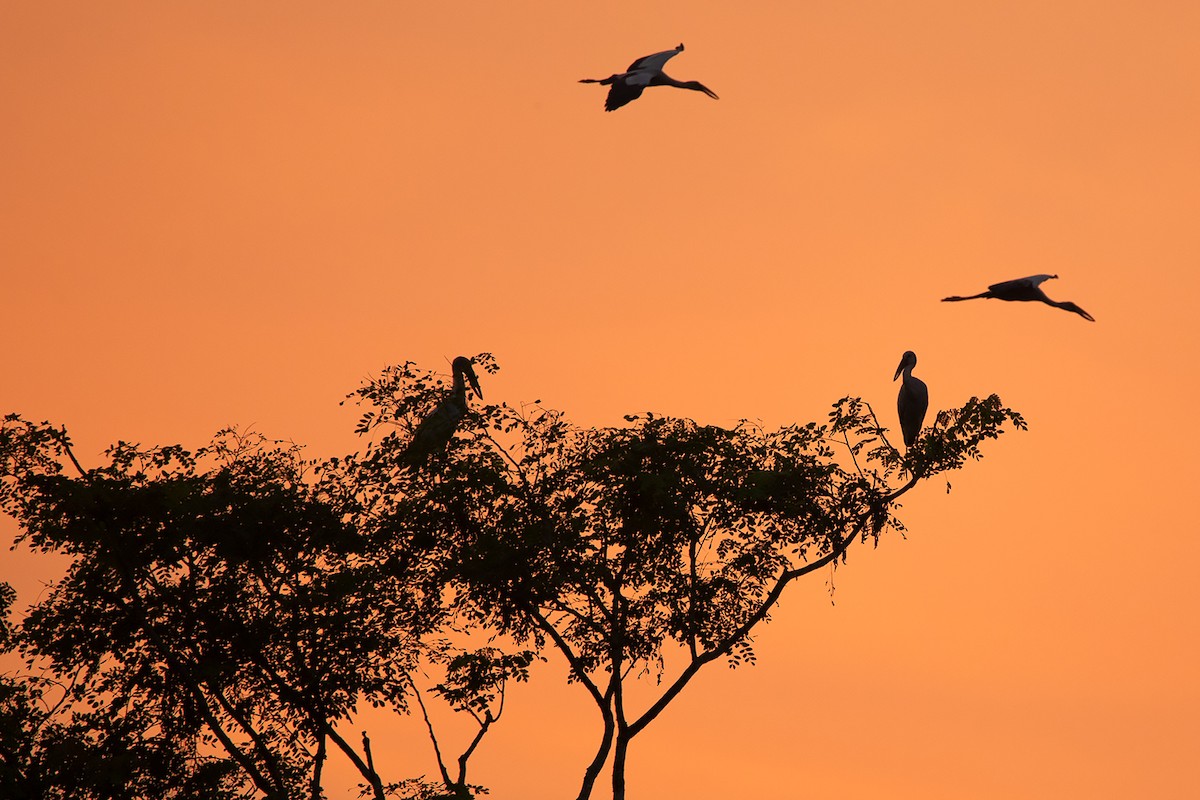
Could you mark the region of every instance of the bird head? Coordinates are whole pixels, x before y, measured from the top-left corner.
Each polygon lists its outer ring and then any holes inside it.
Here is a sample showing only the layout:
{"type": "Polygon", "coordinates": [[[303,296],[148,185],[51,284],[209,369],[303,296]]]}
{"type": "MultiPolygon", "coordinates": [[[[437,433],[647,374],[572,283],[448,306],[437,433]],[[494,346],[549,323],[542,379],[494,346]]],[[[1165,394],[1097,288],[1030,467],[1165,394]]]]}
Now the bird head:
{"type": "Polygon", "coordinates": [[[473,363],[471,359],[463,356],[460,356],[455,358],[452,364],[453,371],[456,376],[460,375],[464,377],[475,394],[481,399],[483,398],[482,392],[475,372],[473,368],[473,363]]]}
{"type": "Polygon", "coordinates": [[[1095,319],[1088,313],[1073,302],[1069,301],[1063,301],[1058,304],[1058,307],[1078,314],[1089,321],[1095,321],[1095,319]]]}
{"type": "Polygon", "coordinates": [[[686,81],[681,84],[681,88],[685,88],[700,91],[714,99],[719,99],[718,95],[698,81],[686,81]]]}
{"type": "Polygon", "coordinates": [[[917,357],[913,351],[905,351],[895,373],[893,380],[895,380],[899,378],[906,367],[911,368],[915,366],[917,362],[917,357]]]}

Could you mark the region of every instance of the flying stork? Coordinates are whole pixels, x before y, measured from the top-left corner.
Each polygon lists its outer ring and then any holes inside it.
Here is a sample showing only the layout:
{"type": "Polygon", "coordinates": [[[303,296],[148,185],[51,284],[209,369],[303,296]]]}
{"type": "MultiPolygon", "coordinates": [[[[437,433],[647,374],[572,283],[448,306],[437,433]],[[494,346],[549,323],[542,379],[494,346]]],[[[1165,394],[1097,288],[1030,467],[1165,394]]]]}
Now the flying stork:
{"type": "Polygon", "coordinates": [[[1095,321],[1093,317],[1073,302],[1067,301],[1054,301],[1046,295],[1039,285],[1048,279],[1057,279],[1058,275],[1040,274],[990,285],[987,291],[973,296],[954,296],[943,298],[943,302],[954,302],[979,298],[993,298],[1008,301],[1040,301],[1052,306],[1076,313],[1088,321],[1095,321]]]}
{"type": "Polygon", "coordinates": [[[434,453],[444,451],[460,422],[468,410],[466,385],[468,380],[471,388],[479,398],[483,396],[470,358],[459,356],[452,361],[453,387],[447,395],[437,406],[418,426],[411,441],[401,456],[401,461],[411,466],[420,466],[434,453]]]}
{"type": "Polygon", "coordinates": [[[657,53],[640,58],[633,62],[625,72],[613,75],[604,79],[581,79],[580,83],[597,83],[611,86],[605,102],[605,111],[614,111],[638,98],[646,87],[663,85],[700,91],[715,99],[719,99],[717,94],[697,81],[679,81],[665,74],[662,69],[668,60],[684,50],[684,46],[681,42],[676,48],[657,53]]]}
{"type": "Polygon", "coordinates": [[[894,381],[904,375],[897,399],[897,408],[906,447],[911,448],[918,436],[928,407],[928,390],[925,383],[911,374],[918,360],[914,352],[906,351],[903,355],[894,377],[894,381]]]}

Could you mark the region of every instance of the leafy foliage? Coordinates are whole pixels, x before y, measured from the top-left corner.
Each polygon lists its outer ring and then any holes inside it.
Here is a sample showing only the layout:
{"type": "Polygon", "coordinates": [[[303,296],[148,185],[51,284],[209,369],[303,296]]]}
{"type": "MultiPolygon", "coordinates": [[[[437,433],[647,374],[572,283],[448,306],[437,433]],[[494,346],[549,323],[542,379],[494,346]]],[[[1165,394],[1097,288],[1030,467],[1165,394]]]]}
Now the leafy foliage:
{"type": "MultiPolygon", "coordinates": [[[[472,404],[449,442],[416,465],[405,453],[414,431],[448,394],[448,381],[409,362],[386,370],[349,396],[363,411],[356,428],[367,444],[360,454],[306,462],[296,446],[226,430],[198,451],[119,443],[106,452],[107,464],[87,470],[76,460],[64,430],[10,416],[0,428],[0,507],[19,521],[26,546],[71,555],[69,572],[17,627],[0,626],[0,639],[60,679],[62,701],[47,711],[46,686],[30,679],[0,683],[0,711],[19,766],[2,780],[67,785],[47,764],[81,766],[107,759],[78,797],[103,796],[120,782],[127,797],[320,797],[327,748],[351,761],[371,796],[470,798],[484,789],[467,782],[467,761],[503,711],[507,683],[528,680],[533,660],[556,651],[600,711],[603,730],[578,796],[585,798],[611,756],[614,797],[623,797],[625,753],[630,743],[708,663],[754,664],[753,630],[768,619],[787,584],[819,568],[846,561],[849,546],[904,527],[895,514],[899,499],[917,484],[979,458],[983,442],[1026,424],[994,395],[943,413],[905,455],[894,449],[870,407],[855,397],[835,403],[827,421],[767,430],[747,420],[730,429],[650,413],[627,417],[625,426],[582,429],[543,405],[472,404]],[[384,783],[365,737],[358,746],[341,735],[362,700],[404,714],[419,706],[434,745],[441,783],[418,778],[384,783]],[[413,677],[430,666],[443,672],[432,693],[478,724],[452,775],[413,677]],[[662,690],[644,709],[627,708],[626,684],[651,676],[662,690]],[[489,641],[483,648],[460,645],[476,636],[489,641]]],[[[486,374],[496,373],[495,360],[486,352],[472,359],[486,374]]]]}
{"type": "Polygon", "coordinates": [[[517,409],[503,404],[477,407],[438,465],[418,474],[406,469],[402,457],[410,409],[427,407],[435,380],[408,364],[361,388],[354,397],[366,407],[359,432],[378,438],[350,481],[381,501],[379,524],[426,552],[452,592],[458,614],[539,649],[552,645],[569,661],[572,679],[586,686],[606,721],[599,750],[579,796],[585,798],[614,741],[614,791],[623,792],[623,749],[670,701],[703,665],[721,657],[734,665],[754,662],[751,630],[766,619],[788,582],[845,556],[850,543],[903,527],[893,512],[900,497],[924,480],[978,458],[982,441],[998,437],[1006,425],[1024,429],[1024,420],[993,396],[939,414],[937,423],[906,456],[891,446],[870,407],[855,397],[838,401],[827,424],[792,425],[771,432],[745,421],[730,430],[652,414],[627,417],[627,426],[584,430],[537,403],[517,409]],[[689,665],[640,716],[627,717],[622,688],[627,676],[649,674],[662,681],[667,652],[685,652],[689,665]]]}
{"type": "MultiPolygon", "coordinates": [[[[0,796],[14,800],[53,800],[57,798],[93,798],[97,800],[156,797],[177,800],[234,798],[237,764],[211,755],[203,755],[158,730],[151,717],[132,702],[104,701],[86,692],[78,683],[65,683],[43,674],[5,675],[0,675],[0,796]]],[[[8,617],[15,595],[7,584],[0,584],[0,629],[12,633],[8,617]]],[[[8,652],[15,641],[9,636],[0,641],[0,653],[8,652]]]]}
{"type": "Polygon", "coordinates": [[[444,682],[438,684],[433,690],[453,707],[494,718],[499,717],[499,710],[493,715],[491,707],[503,694],[508,680],[523,682],[529,680],[529,669],[536,656],[533,652],[528,650],[510,654],[493,647],[486,647],[477,650],[458,653],[449,659],[444,682]]]}
{"type": "Polygon", "coordinates": [[[30,655],[46,660],[57,673],[78,675],[80,695],[147,710],[152,723],[175,740],[223,750],[242,767],[243,777],[268,797],[304,794],[326,737],[348,753],[368,778],[373,771],[338,734],[334,725],[352,714],[360,698],[404,710],[407,674],[421,653],[420,636],[438,626],[438,593],[397,561],[382,564],[363,551],[359,537],[317,482],[308,481],[297,448],[225,431],[196,454],[179,447],[145,449],[123,442],[108,450],[109,463],[70,479],[52,459],[29,457],[37,440],[50,452],[69,452],[65,437],[49,428],[10,419],[6,428],[12,469],[5,474],[5,510],[17,516],[32,547],[75,556],[66,576],[22,624],[20,642],[30,655]]]}

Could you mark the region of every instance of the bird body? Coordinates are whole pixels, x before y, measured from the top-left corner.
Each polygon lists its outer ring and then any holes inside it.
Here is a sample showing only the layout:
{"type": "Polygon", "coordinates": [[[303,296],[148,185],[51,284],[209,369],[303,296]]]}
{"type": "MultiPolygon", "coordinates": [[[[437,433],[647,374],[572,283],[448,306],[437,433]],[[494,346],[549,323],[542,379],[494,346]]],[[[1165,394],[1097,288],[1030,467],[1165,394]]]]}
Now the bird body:
{"type": "Polygon", "coordinates": [[[410,442],[401,457],[402,461],[412,466],[423,464],[433,453],[444,451],[458,426],[468,410],[467,395],[467,383],[479,398],[483,397],[471,359],[461,356],[454,359],[452,366],[453,374],[453,387],[447,395],[427,417],[417,427],[410,442]]]}
{"type": "Polygon", "coordinates": [[[943,298],[943,302],[954,302],[982,298],[992,298],[1007,301],[1037,301],[1078,314],[1089,321],[1095,321],[1093,317],[1073,302],[1067,301],[1055,301],[1049,298],[1039,286],[1047,280],[1059,278],[1057,275],[1040,274],[1018,279],[1006,281],[989,286],[987,291],[971,296],[954,296],[943,298]]]}
{"type": "Polygon", "coordinates": [[[625,72],[615,74],[603,79],[581,79],[580,83],[597,83],[610,86],[605,105],[605,111],[612,111],[638,99],[646,87],[663,85],[700,91],[715,99],[719,99],[717,95],[698,81],[679,81],[665,74],[662,69],[668,60],[684,50],[684,46],[681,42],[676,48],[642,57],[634,61],[625,72]]]}
{"type": "Polygon", "coordinates": [[[924,382],[912,375],[912,370],[918,361],[914,352],[906,350],[897,369],[893,380],[903,377],[897,400],[898,414],[906,447],[911,448],[919,435],[928,407],[928,388],[924,382]]]}

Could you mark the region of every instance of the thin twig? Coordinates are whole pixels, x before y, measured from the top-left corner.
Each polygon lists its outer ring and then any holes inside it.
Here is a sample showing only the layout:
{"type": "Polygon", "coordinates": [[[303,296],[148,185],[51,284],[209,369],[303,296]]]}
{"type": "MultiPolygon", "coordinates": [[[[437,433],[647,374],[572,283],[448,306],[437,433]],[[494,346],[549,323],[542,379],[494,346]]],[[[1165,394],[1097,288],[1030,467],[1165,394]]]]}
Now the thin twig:
{"type": "Polygon", "coordinates": [[[420,691],[413,680],[409,676],[409,682],[421,710],[433,746],[439,769],[447,786],[451,786],[452,784],[448,770],[445,765],[436,735],[420,691]]]}

